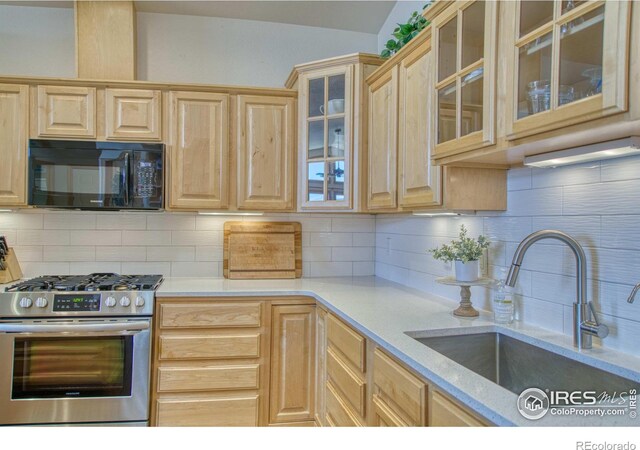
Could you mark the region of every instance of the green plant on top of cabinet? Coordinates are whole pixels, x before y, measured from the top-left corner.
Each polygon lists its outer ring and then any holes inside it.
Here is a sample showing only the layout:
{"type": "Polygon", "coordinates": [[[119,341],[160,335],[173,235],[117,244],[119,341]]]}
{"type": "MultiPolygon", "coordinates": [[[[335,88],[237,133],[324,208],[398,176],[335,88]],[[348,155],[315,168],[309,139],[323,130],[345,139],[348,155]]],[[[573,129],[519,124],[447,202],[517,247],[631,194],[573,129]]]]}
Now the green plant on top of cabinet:
{"type": "Polygon", "coordinates": [[[439,156],[459,153],[480,148],[495,143],[496,88],[497,20],[497,2],[480,0],[472,1],[454,1],[432,20],[432,29],[434,60],[432,71],[435,103],[431,126],[432,138],[435,144],[434,153],[439,156]]]}
{"type": "Polygon", "coordinates": [[[630,1],[590,1],[568,0],[524,1],[504,3],[505,30],[504,45],[508,66],[514,69],[507,78],[506,131],[507,139],[516,139],[626,111],[628,107],[628,85],[630,1]]]}
{"type": "Polygon", "coordinates": [[[295,67],[287,82],[287,88],[297,86],[299,91],[299,174],[298,205],[300,210],[363,210],[362,170],[366,169],[365,161],[366,111],[367,102],[364,78],[383,62],[375,55],[355,54],[299,65],[295,67]]]}

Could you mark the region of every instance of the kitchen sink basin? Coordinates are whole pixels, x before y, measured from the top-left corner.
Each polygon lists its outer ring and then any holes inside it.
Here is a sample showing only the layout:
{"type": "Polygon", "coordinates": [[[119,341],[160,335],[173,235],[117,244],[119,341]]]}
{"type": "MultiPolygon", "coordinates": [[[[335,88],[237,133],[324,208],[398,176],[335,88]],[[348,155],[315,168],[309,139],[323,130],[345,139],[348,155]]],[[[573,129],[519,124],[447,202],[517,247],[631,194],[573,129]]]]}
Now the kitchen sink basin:
{"type": "Polygon", "coordinates": [[[419,342],[491,381],[517,394],[530,387],[537,387],[543,389],[571,391],[580,390],[613,393],[627,393],[631,389],[639,389],[639,383],[560,355],[498,332],[485,332],[472,334],[426,337],[413,337],[419,342]]]}

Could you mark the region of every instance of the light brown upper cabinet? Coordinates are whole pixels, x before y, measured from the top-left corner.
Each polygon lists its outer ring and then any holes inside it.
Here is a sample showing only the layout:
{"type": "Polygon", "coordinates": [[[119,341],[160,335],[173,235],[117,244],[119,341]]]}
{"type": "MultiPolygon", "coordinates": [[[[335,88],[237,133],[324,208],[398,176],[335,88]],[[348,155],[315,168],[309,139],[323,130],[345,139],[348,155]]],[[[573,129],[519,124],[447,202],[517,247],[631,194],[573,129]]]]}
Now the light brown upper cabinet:
{"type": "Polygon", "coordinates": [[[397,147],[398,91],[397,87],[398,67],[393,66],[386,70],[380,70],[367,80],[369,84],[369,116],[368,179],[368,192],[367,205],[369,210],[392,209],[397,208],[397,147]]]}
{"type": "Polygon", "coordinates": [[[460,153],[490,145],[495,142],[496,95],[495,90],[496,83],[497,25],[497,14],[498,2],[478,0],[474,1],[459,0],[454,2],[432,20],[433,50],[432,79],[435,113],[432,118],[432,138],[435,143],[434,151],[435,155],[447,155],[460,153]]]}
{"type": "Polygon", "coordinates": [[[107,88],[105,92],[106,124],[106,140],[129,140],[156,141],[161,139],[161,90],[114,89],[107,88]]]}
{"type": "Polygon", "coordinates": [[[294,206],[294,194],[293,189],[295,177],[294,168],[295,105],[294,98],[263,96],[239,95],[237,99],[237,141],[237,208],[247,210],[291,210],[294,206]]]}
{"type": "Polygon", "coordinates": [[[36,116],[38,137],[71,138],[83,138],[94,139],[96,135],[96,88],[92,87],[64,86],[53,86],[39,85],[37,89],[37,107],[36,116]]]}
{"type": "Polygon", "coordinates": [[[434,144],[430,125],[433,112],[434,97],[430,84],[432,77],[433,54],[431,50],[431,29],[427,28],[377,70],[366,80],[369,85],[369,108],[368,209],[374,212],[378,210],[389,212],[432,210],[466,211],[473,210],[506,210],[506,170],[486,167],[437,167],[432,162],[434,144]]]}
{"type": "Polygon", "coordinates": [[[29,87],[25,85],[0,84],[0,206],[17,206],[26,205],[27,201],[26,194],[28,128],[28,111],[29,87]]]}
{"type": "Polygon", "coordinates": [[[299,92],[298,111],[298,180],[298,208],[305,211],[319,210],[362,211],[365,203],[363,199],[367,188],[362,188],[366,166],[367,93],[364,79],[383,62],[377,55],[354,54],[299,65],[294,68],[287,82],[287,88],[297,87],[299,92]]]}
{"type": "Polygon", "coordinates": [[[626,111],[628,107],[629,29],[631,5],[629,1],[548,1],[533,1],[501,2],[501,8],[505,8],[501,30],[505,31],[501,44],[504,48],[507,65],[513,69],[507,78],[507,92],[505,109],[507,121],[506,138],[511,140],[560,128],[601,117],[626,111]]]}
{"type": "Polygon", "coordinates": [[[229,98],[228,94],[172,91],[169,95],[169,137],[167,149],[170,168],[168,185],[169,195],[169,207],[197,210],[202,209],[225,209],[228,205],[229,167],[228,163],[229,147],[228,137],[229,98]]]}
{"type": "Polygon", "coordinates": [[[432,64],[431,42],[427,33],[423,33],[414,44],[415,48],[409,50],[399,63],[398,142],[398,203],[400,207],[416,207],[438,205],[442,203],[441,182],[441,169],[433,165],[431,158],[432,144],[429,140],[429,106],[432,102],[430,92],[431,72],[430,68],[432,64]]]}

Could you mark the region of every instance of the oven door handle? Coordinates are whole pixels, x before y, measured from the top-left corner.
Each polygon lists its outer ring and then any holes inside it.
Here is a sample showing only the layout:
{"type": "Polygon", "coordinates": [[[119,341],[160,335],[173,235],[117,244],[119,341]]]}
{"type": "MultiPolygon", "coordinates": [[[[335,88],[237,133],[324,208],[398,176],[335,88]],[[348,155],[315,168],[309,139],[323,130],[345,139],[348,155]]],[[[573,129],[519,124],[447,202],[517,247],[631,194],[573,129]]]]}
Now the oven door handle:
{"type": "Polygon", "coordinates": [[[0,333],[63,333],[67,332],[72,333],[114,332],[138,332],[150,329],[150,323],[146,321],[140,321],[136,322],[103,323],[63,324],[46,325],[42,324],[20,324],[0,323],[0,333]]]}

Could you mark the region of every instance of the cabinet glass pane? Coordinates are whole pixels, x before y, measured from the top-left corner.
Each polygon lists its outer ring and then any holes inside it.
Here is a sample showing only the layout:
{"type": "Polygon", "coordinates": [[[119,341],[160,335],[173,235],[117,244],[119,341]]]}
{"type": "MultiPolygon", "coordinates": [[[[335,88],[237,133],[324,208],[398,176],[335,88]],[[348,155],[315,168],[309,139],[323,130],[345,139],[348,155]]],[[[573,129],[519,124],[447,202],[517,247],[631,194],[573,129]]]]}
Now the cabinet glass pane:
{"type": "Polygon", "coordinates": [[[563,15],[564,14],[570,11],[576,7],[584,3],[588,0],[564,0],[563,2],[562,0],[562,5],[561,9],[563,15]]]}
{"type": "Polygon", "coordinates": [[[484,50],[484,31],[485,5],[485,1],[477,1],[463,11],[462,27],[463,31],[462,38],[462,69],[470,65],[483,58],[484,50]]]}
{"type": "Polygon", "coordinates": [[[524,0],[520,2],[520,32],[519,36],[522,37],[543,25],[552,21],[553,17],[554,4],[553,0],[524,0]]]}
{"type": "Polygon", "coordinates": [[[552,57],[552,33],[549,33],[521,47],[519,51],[518,72],[518,94],[517,115],[518,119],[550,109],[550,88],[552,57]]]}
{"type": "Polygon", "coordinates": [[[317,120],[308,122],[308,159],[320,158],[324,158],[324,141],[325,137],[324,128],[324,120],[317,120]]]}
{"type": "Polygon", "coordinates": [[[315,79],[309,80],[309,106],[308,117],[315,117],[323,115],[324,105],[325,91],[325,78],[319,78],[315,79]]]}
{"type": "Polygon", "coordinates": [[[560,26],[560,88],[558,94],[558,105],[566,104],[579,99],[601,93],[602,85],[604,5],[574,20],[560,26]]]}
{"type": "Polygon", "coordinates": [[[476,69],[464,77],[461,83],[462,113],[460,129],[460,135],[463,136],[482,129],[483,109],[483,69],[476,69]]]}
{"type": "Polygon", "coordinates": [[[446,78],[456,72],[457,40],[457,17],[451,20],[439,29],[439,37],[438,50],[439,54],[438,59],[438,82],[446,78]]]}
{"type": "Polygon", "coordinates": [[[328,157],[344,157],[345,151],[344,117],[339,118],[333,118],[328,121],[328,157]]]}
{"type": "Polygon", "coordinates": [[[307,177],[308,183],[308,201],[324,201],[324,181],[325,177],[324,162],[308,163],[308,173],[307,177]]]}
{"type": "Polygon", "coordinates": [[[437,142],[442,143],[456,138],[456,87],[455,83],[452,83],[439,90],[438,95],[438,137],[437,142]]]}
{"type": "Polygon", "coordinates": [[[326,113],[329,115],[344,113],[345,103],[345,74],[330,76],[328,79],[328,104],[326,113]]]}
{"type": "Polygon", "coordinates": [[[341,201],[344,200],[345,165],[343,160],[337,161],[329,162],[328,166],[327,189],[327,200],[341,201]]]}

